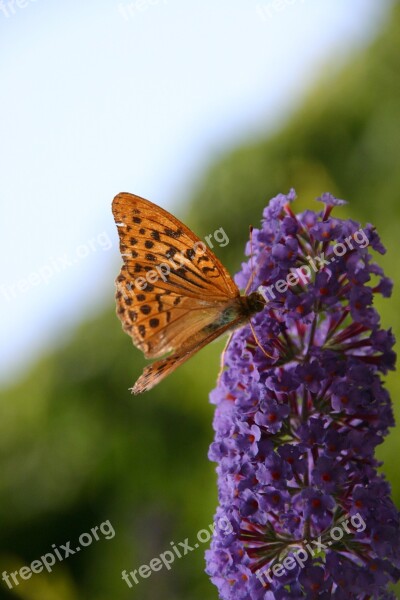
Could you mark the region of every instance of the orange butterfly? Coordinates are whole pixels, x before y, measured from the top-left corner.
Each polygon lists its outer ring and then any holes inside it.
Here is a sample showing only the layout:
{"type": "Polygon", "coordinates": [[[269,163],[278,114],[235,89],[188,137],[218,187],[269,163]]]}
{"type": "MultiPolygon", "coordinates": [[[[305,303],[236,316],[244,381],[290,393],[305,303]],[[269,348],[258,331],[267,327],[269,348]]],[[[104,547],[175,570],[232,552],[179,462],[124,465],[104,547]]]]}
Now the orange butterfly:
{"type": "Polygon", "coordinates": [[[113,199],[112,208],[120,239],[120,250],[124,263],[116,280],[116,294],[117,314],[121,321],[123,329],[132,337],[133,342],[144,354],[146,358],[158,358],[171,354],[147,366],[133,387],[131,392],[138,394],[150,389],[207,344],[229,330],[242,326],[250,321],[251,316],[264,308],[265,300],[258,291],[243,296],[227,271],[214,254],[192,231],[171,214],[149,201],[129,193],[120,193],[113,199]]]}

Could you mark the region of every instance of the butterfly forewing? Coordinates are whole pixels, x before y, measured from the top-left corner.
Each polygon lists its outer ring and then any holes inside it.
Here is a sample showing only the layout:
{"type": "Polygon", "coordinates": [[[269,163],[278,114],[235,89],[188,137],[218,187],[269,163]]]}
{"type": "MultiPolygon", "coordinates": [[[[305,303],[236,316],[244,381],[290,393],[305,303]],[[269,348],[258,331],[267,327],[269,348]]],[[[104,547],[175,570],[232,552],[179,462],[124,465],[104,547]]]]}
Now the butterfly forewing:
{"type": "Polygon", "coordinates": [[[162,288],[195,296],[203,295],[208,298],[226,298],[239,296],[239,291],[226,269],[206,245],[189,229],[171,214],[147,200],[128,193],[120,193],[113,200],[113,213],[119,232],[121,254],[132,278],[136,280],[159,267],[159,274],[165,273],[166,282],[161,277],[162,288]]]}

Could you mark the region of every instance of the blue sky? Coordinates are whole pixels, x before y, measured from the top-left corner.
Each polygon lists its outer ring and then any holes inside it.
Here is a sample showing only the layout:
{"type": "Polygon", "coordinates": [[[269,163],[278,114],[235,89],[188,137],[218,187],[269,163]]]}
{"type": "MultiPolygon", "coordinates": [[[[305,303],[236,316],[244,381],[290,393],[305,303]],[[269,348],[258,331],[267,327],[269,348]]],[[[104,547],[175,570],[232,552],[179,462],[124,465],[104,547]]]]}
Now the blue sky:
{"type": "Polygon", "coordinates": [[[104,1],[56,3],[49,0],[0,0],[0,115],[1,280],[0,287],[0,380],[7,382],[15,378],[50,344],[67,337],[75,324],[111,301],[114,293],[113,282],[120,262],[110,205],[114,194],[129,190],[171,209],[190,195],[190,184],[215,157],[233,144],[276,128],[294,110],[322,69],[338,69],[352,50],[367,43],[384,19],[390,3],[367,0],[233,0],[190,2],[182,0],[137,0],[133,2],[104,1]]]}

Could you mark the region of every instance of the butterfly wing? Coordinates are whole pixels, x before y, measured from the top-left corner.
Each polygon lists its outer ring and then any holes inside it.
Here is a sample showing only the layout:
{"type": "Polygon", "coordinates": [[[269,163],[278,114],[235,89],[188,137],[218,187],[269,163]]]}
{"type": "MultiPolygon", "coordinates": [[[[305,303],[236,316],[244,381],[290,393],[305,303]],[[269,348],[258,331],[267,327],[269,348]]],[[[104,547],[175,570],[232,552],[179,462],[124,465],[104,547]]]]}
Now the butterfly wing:
{"type": "Polygon", "coordinates": [[[137,395],[151,389],[156,385],[210,342],[216,339],[224,333],[231,329],[235,328],[246,320],[238,316],[237,320],[219,327],[210,333],[207,333],[206,330],[197,334],[196,339],[192,345],[188,345],[181,348],[181,350],[163,359],[156,361],[149,365],[144,369],[142,374],[131,389],[133,394],[137,395]]]}
{"type": "Polygon", "coordinates": [[[141,292],[133,291],[126,286],[126,281],[117,282],[117,313],[122,323],[123,328],[132,338],[133,342],[144,354],[146,358],[157,358],[180,347],[186,340],[194,335],[203,327],[214,322],[227,306],[227,300],[221,301],[202,299],[184,296],[169,290],[165,290],[154,284],[151,292],[141,292]]]}
{"type": "Polygon", "coordinates": [[[240,296],[239,290],[225,268],[207,246],[189,229],[171,214],[147,200],[128,193],[120,193],[113,199],[113,214],[119,232],[121,253],[124,263],[117,279],[117,313],[125,330],[132,338],[135,345],[142,350],[147,358],[157,358],[169,352],[183,351],[188,339],[199,343],[209,335],[208,326],[218,321],[219,317],[228,311],[226,318],[232,321],[238,312],[237,300],[240,296]]]}

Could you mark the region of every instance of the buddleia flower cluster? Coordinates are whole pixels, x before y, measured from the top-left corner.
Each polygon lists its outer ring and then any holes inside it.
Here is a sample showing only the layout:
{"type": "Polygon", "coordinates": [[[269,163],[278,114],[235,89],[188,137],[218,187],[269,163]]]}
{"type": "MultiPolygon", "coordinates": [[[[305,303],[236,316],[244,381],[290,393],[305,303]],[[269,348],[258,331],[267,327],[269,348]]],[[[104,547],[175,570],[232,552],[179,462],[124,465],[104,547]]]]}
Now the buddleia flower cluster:
{"type": "Polygon", "coordinates": [[[392,284],[372,258],[372,251],[383,254],[385,250],[374,227],[333,216],[333,209],[345,202],[326,193],[321,196],[322,210],[295,214],[290,206],[296,195],[294,191],[276,196],[265,209],[261,228],[252,232],[252,256],[236,277],[236,283],[244,289],[252,277],[251,290],[260,289],[267,303],[264,310],[252,318],[254,334],[249,325],[234,333],[225,355],[225,369],[210,399],[216,406],[214,422],[215,436],[208,456],[217,463],[219,503],[215,518],[230,521],[229,534],[218,527],[206,556],[208,573],[218,589],[221,600],[356,599],[395,599],[389,588],[400,576],[400,537],[399,514],[390,498],[390,487],[380,473],[374,451],[394,424],[390,398],[380,379],[395,366],[392,331],[382,329],[373,301],[375,295],[391,296],[392,284]]]}

